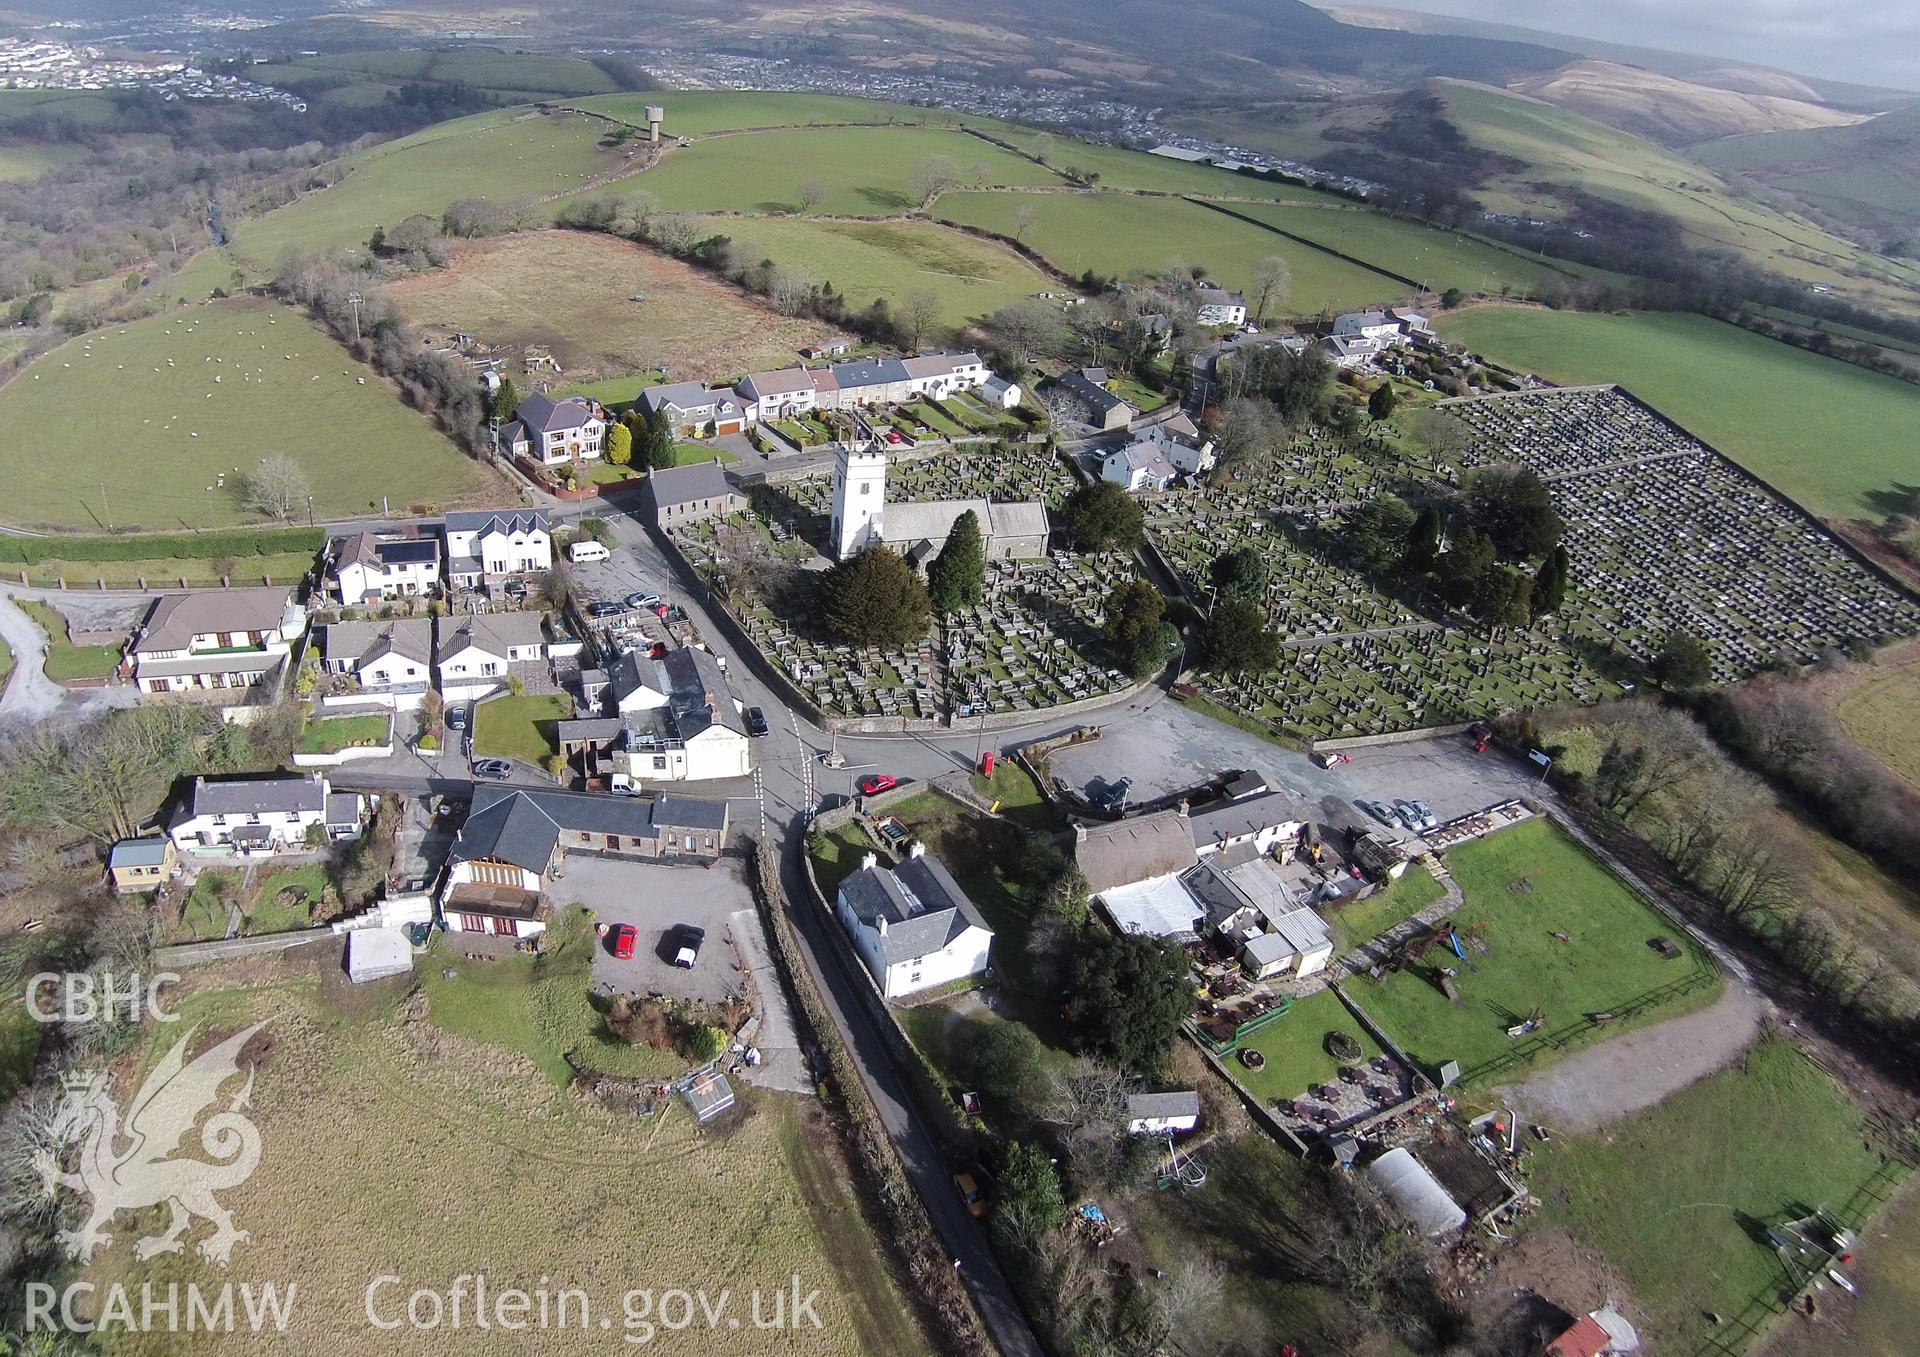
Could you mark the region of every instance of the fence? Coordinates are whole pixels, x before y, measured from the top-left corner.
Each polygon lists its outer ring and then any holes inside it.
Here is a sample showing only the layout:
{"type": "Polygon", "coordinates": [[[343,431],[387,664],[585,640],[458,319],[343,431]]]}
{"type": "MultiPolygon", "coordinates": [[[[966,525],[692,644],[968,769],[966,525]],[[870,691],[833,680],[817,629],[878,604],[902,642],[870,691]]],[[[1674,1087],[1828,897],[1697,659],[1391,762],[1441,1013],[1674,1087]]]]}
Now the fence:
{"type": "Polygon", "coordinates": [[[1507,1052],[1462,1071],[1462,1083],[1487,1077],[1531,1062],[1543,1055],[1564,1051],[1594,1032],[1617,1025],[1693,992],[1717,980],[1720,973],[1710,965],[1702,964],[1685,977],[1654,988],[1603,1014],[1589,1014],[1577,1021],[1551,1031],[1532,1034],[1511,1042],[1507,1052]]]}

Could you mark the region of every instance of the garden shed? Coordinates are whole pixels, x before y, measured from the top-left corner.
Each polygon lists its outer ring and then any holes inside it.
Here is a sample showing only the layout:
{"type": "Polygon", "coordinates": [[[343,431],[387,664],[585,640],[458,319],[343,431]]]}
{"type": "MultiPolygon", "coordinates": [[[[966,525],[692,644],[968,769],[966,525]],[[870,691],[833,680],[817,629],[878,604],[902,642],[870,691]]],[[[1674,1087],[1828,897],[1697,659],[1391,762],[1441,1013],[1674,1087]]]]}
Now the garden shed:
{"type": "Polygon", "coordinates": [[[347,933],[346,968],[350,981],[357,984],[410,972],[413,966],[413,951],[405,936],[397,928],[358,928],[347,933]]]}

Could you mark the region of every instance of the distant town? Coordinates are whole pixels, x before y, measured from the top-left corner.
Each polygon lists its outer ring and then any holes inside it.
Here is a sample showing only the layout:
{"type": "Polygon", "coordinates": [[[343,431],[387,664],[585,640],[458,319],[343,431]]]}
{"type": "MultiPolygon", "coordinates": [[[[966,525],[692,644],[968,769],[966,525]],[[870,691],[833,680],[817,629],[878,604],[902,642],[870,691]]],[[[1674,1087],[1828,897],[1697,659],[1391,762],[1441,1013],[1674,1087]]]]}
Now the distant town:
{"type": "Polygon", "coordinates": [[[59,42],[0,38],[0,88],[63,90],[152,90],[169,99],[192,98],[219,99],[282,104],[304,113],[307,103],[289,92],[238,77],[208,73],[183,60],[160,58],[138,60],[107,56],[100,48],[59,42]]]}

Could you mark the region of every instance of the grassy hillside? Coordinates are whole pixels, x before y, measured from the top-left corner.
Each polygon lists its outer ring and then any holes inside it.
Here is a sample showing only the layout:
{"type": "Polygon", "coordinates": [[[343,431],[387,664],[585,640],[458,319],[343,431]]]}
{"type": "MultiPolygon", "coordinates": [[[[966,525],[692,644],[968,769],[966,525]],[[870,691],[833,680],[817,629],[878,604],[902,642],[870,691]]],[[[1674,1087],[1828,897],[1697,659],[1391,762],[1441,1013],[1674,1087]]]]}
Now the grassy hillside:
{"type": "Polygon", "coordinates": [[[286,452],[300,462],[311,481],[317,517],[344,517],[378,508],[383,495],[398,509],[413,503],[446,505],[488,487],[487,475],[336,344],[293,310],[266,302],[233,300],[101,330],[51,351],[0,389],[0,422],[10,433],[0,444],[5,516],[15,523],[84,529],[200,527],[250,521],[256,517],[240,504],[239,481],[269,452],[286,452]]]}
{"type": "Polygon", "coordinates": [[[1205,265],[1211,276],[1232,289],[1248,286],[1255,263],[1269,255],[1285,256],[1294,271],[1290,312],[1309,315],[1327,309],[1344,309],[1406,296],[1408,286],[1379,272],[1353,264],[1196,204],[1173,199],[1114,194],[958,194],[943,196],[934,207],[936,217],[1018,237],[1059,268],[1075,276],[1090,268],[1119,278],[1156,271],[1176,260],[1190,266],[1205,265]],[[1020,233],[1016,214],[1031,207],[1033,224],[1020,233]]]}
{"type": "Polygon", "coordinates": [[[1563,382],[1617,381],[1814,512],[1831,517],[1880,519],[1888,510],[1874,496],[1895,482],[1920,485],[1920,388],[1697,316],[1664,314],[1609,315],[1491,306],[1444,315],[1435,321],[1444,336],[1501,363],[1563,382]]]}
{"type": "Polygon", "coordinates": [[[1769,132],[1723,139],[1691,147],[1690,156],[1717,170],[1744,175],[1794,198],[1881,241],[1905,241],[1909,249],[1920,248],[1920,108],[1906,108],[1848,127],[1769,132]]]}
{"type": "Polygon", "coordinates": [[[659,104],[665,111],[664,134],[675,137],[693,137],[728,131],[840,124],[879,126],[897,125],[939,127],[996,125],[996,120],[881,100],[822,94],[718,90],[714,91],[665,91],[616,95],[575,100],[571,105],[636,125],[644,125],[646,107],[659,104]]]}
{"type": "Polygon", "coordinates": [[[832,215],[889,215],[919,207],[924,194],[918,177],[928,162],[943,158],[968,186],[1059,185],[1062,181],[1045,167],[959,131],[900,127],[850,127],[768,132],[711,138],[671,152],[661,165],[622,184],[652,193],[669,209],[701,211],[798,212],[797,185],[816,180],[828,193],[814,211],[832,215]]]}
{"type": "Polygon", "coordinates": [[[438,217],[449,202],[462,197],[542,197],[579,188],[584,181],[620,166],[620,158],[597,147],[604,126],[574,114],[540,115],[523,110],[504,110],[451,121],[355,155],[351,171],[342,181],[235,227],[230,252],[235,259],[256,272],[270,271],[287,249],[320,250],[363,246],[375,225],[391,225],[416,212],[438,217]]]}
{"type": "Polygon", "coordinates": [[[1678,147],[1713,138],[1745,133],[1842,125],[1859,121],[1860,115],[1845,113],[1806,100],[1720,89],[1612,62],[1586,60],[1514,86],[1519,90],[1659,144],[1678,147]]]}

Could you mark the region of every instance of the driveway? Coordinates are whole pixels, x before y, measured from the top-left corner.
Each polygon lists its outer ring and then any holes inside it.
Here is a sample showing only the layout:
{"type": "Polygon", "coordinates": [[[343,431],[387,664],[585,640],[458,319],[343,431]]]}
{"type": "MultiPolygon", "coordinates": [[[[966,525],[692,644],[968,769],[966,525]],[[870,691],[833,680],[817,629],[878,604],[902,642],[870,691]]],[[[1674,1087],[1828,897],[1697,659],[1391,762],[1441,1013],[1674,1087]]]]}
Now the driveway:
{"type": "Polygon", "coordinates": [[[632,959],[616,959],[603,941],[596,949],[593,968],[595,986],[600,992],[633,995],[663,994],[718,1004],[743,993],[741,962],[732,927],[732,916],[741,909],[752,911],[753,902],[736,860],[724,858],[711,866],[664,865],[576,855],[567,856],[561,877],[550,884],[547,895],[558,905],[579,903],[594,910],[597,922],[631,924],[639,934],[632,959]],[[670,965],[677,929],[688,925],[703,929],[706,937],[691,971],[670,965]]]}
{"type": "Polygon", "coordinates": [[[13,655],[14,667],[0,696],[0,719],[42,723],[63,713],[134,705],[136,691],[131,685],[121,684],[98,689],[70,690],[47,678],[42,664],[47,638],[6,592],[0,592],[0,635],[13,655]]]}

